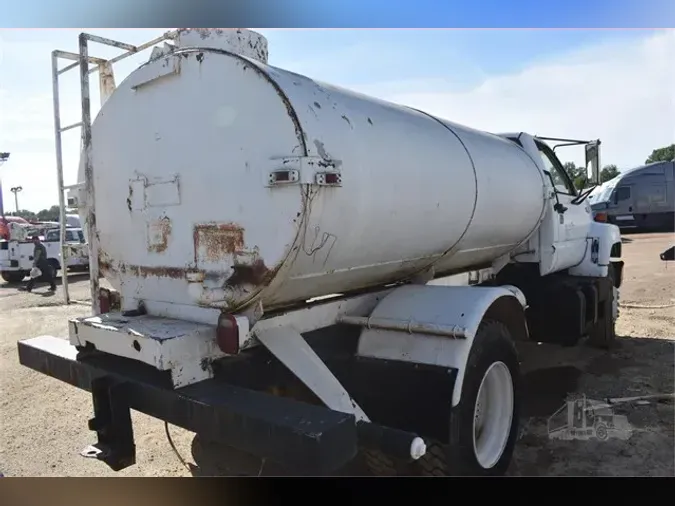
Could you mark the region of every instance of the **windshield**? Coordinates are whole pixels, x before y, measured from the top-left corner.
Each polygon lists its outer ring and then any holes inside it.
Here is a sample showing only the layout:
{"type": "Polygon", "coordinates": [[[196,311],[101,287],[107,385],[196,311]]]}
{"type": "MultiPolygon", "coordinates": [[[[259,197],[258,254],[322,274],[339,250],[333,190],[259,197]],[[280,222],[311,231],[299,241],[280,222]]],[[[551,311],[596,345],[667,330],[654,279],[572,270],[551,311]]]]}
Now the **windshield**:
{"type": "MultiPolygon", "coordinates": [[[[66,230],[66,242],[84,242],[84,236],[82,230],[66,230]]],[[[49,231],[46,236],[45,240],[48,242],[56,241],[60,241],[60,230],[55,229],[49,231]]]]}
{"type": "Polygon", "coordinates": [[[610,180],[595,188],[589,197],[590,202],[593,204],[608,202],[614,189],[616,185],[616,181],[610,180]]]}
{"type": "Polygon", "coordinates": [[[557,157],[550,147],[544,143],[538,141],[536,142],[545,170],[549,174],[552,183],[557,193],[565,194],[569,195],[576,196],[577,192],[572,181],[557,157]]]}

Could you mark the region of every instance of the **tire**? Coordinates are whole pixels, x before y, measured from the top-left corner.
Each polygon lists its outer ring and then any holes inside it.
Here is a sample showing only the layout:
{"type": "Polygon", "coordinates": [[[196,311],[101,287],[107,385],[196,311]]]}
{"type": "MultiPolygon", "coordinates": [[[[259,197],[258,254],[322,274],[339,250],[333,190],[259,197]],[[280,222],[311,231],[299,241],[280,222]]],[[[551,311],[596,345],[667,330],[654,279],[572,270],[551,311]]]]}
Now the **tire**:
{"type": "Polygon", "coordinates": [[[608,438],[608,434],[607,427],[603,424],[599,424],[596,428],[596,436],[598,440],[603,441],[607,440],[608,438]]]}
{"type": "Polygon", "coordinates": [[[603,316],[594,327],[589,335],[588,344],[593,347],[608,350],[614,347],[616,343],[616,320],[619,314],[618,304],[619,298],[619,290],[614,284],[615,280],[614,267],[610,262],[607,278],[611,281],[612,286],[609,292],[609,297],[601,303],[601,311],[603,316]]]}
{"type": "Polygon", "coordinates": [[[396,461],[378,450],[364,449],[362,453],[365,464],[371,473],[376,476],[402,476],[410,474],[407,470],[410,466],[405,463],[396,461]]]}
{"type": "MultiPolygon", "coordinates": [[[[480,325],[471,350],[465,372],[460,403],[451,411],[449,423],[449,436],[447,444],[427,439],[427,453],[419,460],[411,463],[396,461],[378,451],[367,450],[363,452],[366,463],[373,474],[390,476],[396,475],[451,476],[496,476],[503,475],[509,466],[517,438],[518,430],[520,369],[516,349],[507,327],[500,322],[492,320],[484,320],[480,325]],[[508,372],[511,382],[511,399],[509,412],[511,419],[510,425],[502,431],[504,442],[493,461],[481,463],[476,451],[474,441],[474,413],[482,383],[488,372],[492,375],[498,369],[501,373],[508,372]]],[[[500,421],[505,417],[497,417],[500,421]]]]}
{"type": "Polygon", "coordinates": [[[8,283],[20,283],[26,276],[25,271],[2,271],[0,274],[4,281],[8,283]]]}

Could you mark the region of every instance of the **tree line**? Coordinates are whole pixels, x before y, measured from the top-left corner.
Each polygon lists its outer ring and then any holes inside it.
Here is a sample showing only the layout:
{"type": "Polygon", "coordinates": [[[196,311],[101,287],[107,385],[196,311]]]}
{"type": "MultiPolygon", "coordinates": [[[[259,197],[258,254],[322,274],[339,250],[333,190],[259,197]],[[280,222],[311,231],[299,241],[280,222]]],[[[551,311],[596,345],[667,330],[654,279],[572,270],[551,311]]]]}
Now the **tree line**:
{"type": "MultiPolygon", "coordinates": [[[[576,189],[584,189],[587,177],[586,172],[586,168],[582,166],[578,167],[572,162],[568,162],[563,165],[573,182],[576,189]]],[[[600,172],[600,183],[603,183],[612,179],[618,175],[619,171],[616,165],[606,165],[600,172]]]]}
{"type": "Polygon", "coordinates": [[[36,213],[28,210],[20,210],[17,212],[9,212],[5,214],[8,216],[17,216],[29,221],[52,222],[58,222],[60,217],[60,209],[58,205],[53,205],[48,209],[44,209],[36,213]]]}
{"type": "MultiPolygon", "coordinates": [[[[664,161],[671,161],[675,160],[675,143],[671,145],[653,150],[649,157],[645,160],[645,164],[647,164],[664,161]]],[[[575,187],[579,189],[583,188],[586,181],[586,171],[585,167],[578,167],[572,162],[566,162],[564,167],[574,182],[575,187]]],[[[600,173],[600,182],[603,183],[610,180],[619,175],[619,171],[616,165],[611,164],[603,167],[600,173]]]]}
{"type": "MultiPolygon", "coordinates": [[[[9,216],[18,216],[30,221],[58,222],[60,217],[59,206],[54,205],[47,209],[44,209],[36,213],[28,210],[21,210],[17,212],[5,213],[9,216]]],[[[649,156],[645,161],[646,164],[662,161],[668,161],[675,160],[675,143],[668,146],[653,150],[649,156]]],[[[585,167],[578,167],[572,162],[567,162],[563,166],[574,182],[576,188],[582,189],[586,181],[586,172],[585,167]]],[[[603,167],[600,173],[600,182],[603,183],[617,176],[619,171],[616,165],[611,164],[603,167]]]]}

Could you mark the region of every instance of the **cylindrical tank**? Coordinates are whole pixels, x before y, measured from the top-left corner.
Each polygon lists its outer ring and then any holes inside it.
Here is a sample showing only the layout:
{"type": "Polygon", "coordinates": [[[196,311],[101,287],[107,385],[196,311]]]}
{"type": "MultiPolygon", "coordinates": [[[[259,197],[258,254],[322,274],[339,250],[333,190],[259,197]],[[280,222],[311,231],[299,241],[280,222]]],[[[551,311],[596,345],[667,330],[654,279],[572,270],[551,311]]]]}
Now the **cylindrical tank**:
{"type": "Polygon", "coordinates": [[[103,106],[92,126],[92,150],[100,265],[104,275],[125,299],[238,310],[259,300],[267,310],[326,294],[345,293],[399,281],[433,266],[436,273],[450,273],[485,265],[514,249],[535,231],[544,211],[544,179],[538,166],[519,146],[500,137],[461,126],[409,108],[361,95],[265,64],[268,44],[258,33],[242,31],[187,31],[173,52],[150,61],[126,77],[103,106]]]}

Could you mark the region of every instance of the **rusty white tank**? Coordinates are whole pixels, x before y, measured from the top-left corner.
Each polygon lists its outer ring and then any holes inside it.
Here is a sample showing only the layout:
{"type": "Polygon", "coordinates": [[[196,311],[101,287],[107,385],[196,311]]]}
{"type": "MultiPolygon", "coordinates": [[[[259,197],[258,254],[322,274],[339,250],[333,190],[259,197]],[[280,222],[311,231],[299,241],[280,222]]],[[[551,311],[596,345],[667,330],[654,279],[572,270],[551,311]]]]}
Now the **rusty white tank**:
{"type": "Polygon", "coordinates": [[[182,32],[173,51],[157,50],[150,61],[130,74],[106,101],[92,126],[92,152],[101,271],[127,302],[150,301],[186,308],[200,306],[235,312],[259,300],[266,311],[331,293],[347,293],[402,280],[433,267],[438,275],[488,265],[532,236],[544,212],[543,173],[520,147],[500,137],[442,120],[426,113],[338,88],[267,64],[267,41],[259,34],[245,30],[190,30],[182,32]]]}

